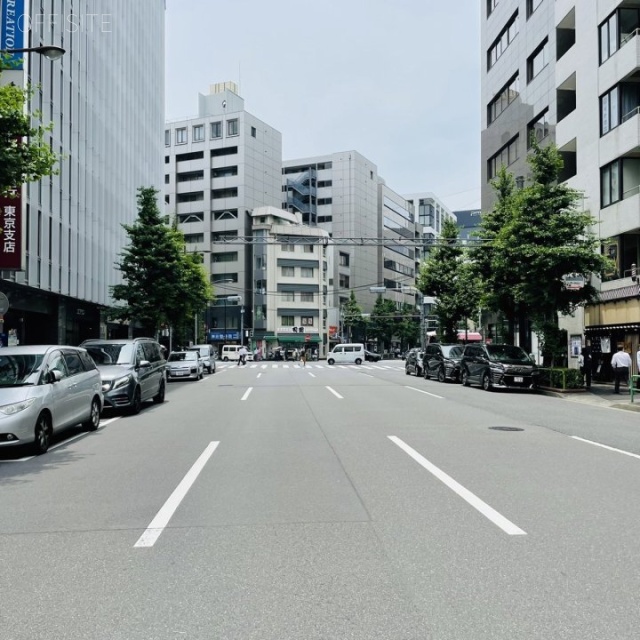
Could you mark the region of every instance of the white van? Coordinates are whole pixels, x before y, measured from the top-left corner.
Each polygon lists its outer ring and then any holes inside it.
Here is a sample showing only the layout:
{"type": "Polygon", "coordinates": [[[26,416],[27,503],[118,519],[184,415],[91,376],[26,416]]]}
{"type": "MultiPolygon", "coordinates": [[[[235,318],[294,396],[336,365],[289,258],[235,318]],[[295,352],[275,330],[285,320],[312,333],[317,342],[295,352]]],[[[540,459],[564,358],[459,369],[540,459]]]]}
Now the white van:
{"type": "Polygon", "coordinates": [[[365,360],[365,348],[363,343],[355,343],[351,344],[337,344],[332,351],[327,354],[327,362],[329,365],[345,363],[354,363],[358,365],[362,364],[365,360]]]}
{"type": "Polygon", "coordinates": [[[223,361],[239,361],[239,355],[240,345],[223,345],[222,350],[220,356],[223,361]]]}
{"type": "Polygon", "coordinates": [[[212,345],[208,344],[200,344],[198,345],[194,345],[188,348],[188,350],[193,350],[198,351],[203,362],[204,368],[209,374],[216,372],[214,349],[212,345]]]}

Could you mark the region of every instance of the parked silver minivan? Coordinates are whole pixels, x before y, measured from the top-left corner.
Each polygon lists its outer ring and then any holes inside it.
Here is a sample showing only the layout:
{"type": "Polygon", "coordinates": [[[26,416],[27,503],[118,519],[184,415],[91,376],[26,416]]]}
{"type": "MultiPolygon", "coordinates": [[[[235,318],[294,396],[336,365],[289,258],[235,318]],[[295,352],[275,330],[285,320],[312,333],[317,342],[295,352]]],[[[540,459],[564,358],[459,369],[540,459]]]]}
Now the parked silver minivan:
{"type": "Polygon", "coordinates": [[[36,454],[45,453],[48,449],[54,432],[79,424],[90,430],[98,429],[103,402],[101,387],[101,377],[94,362],[85,349],[74,347],[46,346],[19,346],[0,349],[0,447],[31,444],[36,454]]]}
{"type": "Polygon", "coordinates": [[[201,344],[197,345],[193,345],[186,350],[194,350],[198,352],[203,363],[205,370],[210,374],[216,372],[215,355],[213,346],[209,344],[201,344]]]}

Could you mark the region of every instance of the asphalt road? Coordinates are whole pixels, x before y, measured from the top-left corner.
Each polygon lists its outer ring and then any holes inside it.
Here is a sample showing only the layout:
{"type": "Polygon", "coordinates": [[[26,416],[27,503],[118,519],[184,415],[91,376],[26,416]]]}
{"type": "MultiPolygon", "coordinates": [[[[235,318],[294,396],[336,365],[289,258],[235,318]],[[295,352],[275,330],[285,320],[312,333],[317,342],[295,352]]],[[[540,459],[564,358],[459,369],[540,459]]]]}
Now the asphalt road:
{"type": "Polygon", "coordinates": [[[635,413],[524,393],[487,392],[405,376],[400,360],[373,365],[329,367],[324,363],[251,363],[244,367],[219,365],[218,372],[200,382],[171,383],[165,404],[148,406],[136,417],[105,416],[104,427],[91,435],[70,431],[54,450],[35,459],[0,450],[0,639],[5,640],[386,640],[628,640],[640,638],[640,513],[640,416],[635,413]]]}

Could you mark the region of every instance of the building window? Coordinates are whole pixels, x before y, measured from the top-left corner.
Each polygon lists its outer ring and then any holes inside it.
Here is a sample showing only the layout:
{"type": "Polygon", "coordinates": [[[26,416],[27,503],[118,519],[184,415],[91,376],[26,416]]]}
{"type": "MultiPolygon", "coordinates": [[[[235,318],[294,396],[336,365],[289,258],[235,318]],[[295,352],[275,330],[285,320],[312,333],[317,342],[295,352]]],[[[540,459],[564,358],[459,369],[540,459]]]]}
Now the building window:
{"type": "Polygon", "coordinates": [[[281,326],[286,327],[291,327],[295,326],[295,316],[281,316],[281,326]]]}
{"type": "Polygon", "coordinates": [[[238,175],[238,167],[237,165],[231,166],[216,168],[211,170],[211,178],[223,178],[230,177],[238,175]]]}
{"type": "Polygon", "coordinates": [[[165,146],[170,146],[171,144],[171,131],[169,130],[165,130],[165,146]]]}
{"type": "Polygon", "coordinates": [[[314,276],[314,268],[302,267],[300,271],[301,272],[300,274],[302,278],[313,278],[314,276]]]}
{"type": "Polygon", "coordinates": [[[527,131],[527,142],[529,148],[533,139],[534,139],[539,143],[549,134],[550,128],[548,109],[547,109],[537,118],[528,124],[527,131]]]}
{"type": "Polygon", "coordinates": [[[332,180],[322,180],[317,182],[317,186],[318,188],[327,187],[331,187],[332,185],[332,180]]]}
{"type": "Polygon", "coordinates": [[[291,266],[285,266],[281,267],[281,273],[283,277],[294,277],[295,275],[295,268],[291,266]]]}
{"type": "Polygon", "coordinates": [[[350,278],[348,275],[340,274],[339,279],[339,288],[344,289],[349,289],[350,287],[350,278]]]}
{"type": "Polygon", "coordinates": [[[317,204],[320,205],[325,205],[332,204],[332,198],[320,198],[317,200],[317,204]]]}
{"type": "Polygon", "coordinates": [[[339,266],[346,267],[350,266],[350,255],[345,253],[340,252],[339,255],[339,266]]]}
{"type": "Polygon", "coordinates": [[[192,136],[193,142],[200,142],[205,140],[204,132],[204,125],[194,125],[192,129],[192,136]]]}
{"type": "Polygon", "coordinates": [[[620,116],[618,96],[618,87],[614,87],[613,89],[600,98],[601,133],[602,136],[607,133],[612,129],[616,127],[620,124],[620,116]]]}
{"type": "Polygon", "coordinates": [[[176,132],[176,144],[186,144],[187,142],[187,130],[185,126],[184,128],[180,128],[176,129],[175,134],[176,132]]]}
{"type": "Polygon", "coordinates": [[[303,302],[314,302],[315,300],[315,294],[312,292],[301,292],[300,297],[300,301],[303,302]]]}
{"type": "Polygon", "coordinates": [[[519,24],[518,11],[511,18],[494,42],[489,49],[487,53],[487,70],[491,69],[513,41],[518,33],[519,29],[519,24]]]}
{"type": "Polygon", "coordinates": [[[487,16],[489,16],[495,9],[498,4],[499,0],[487,0],[487,16]]]}
{"type": "Polygon", "coordinates": [[[489,124],[496,120],[499,115],[519,96],[519,75],[517,74],[510,79],[510,80],[496,96],[488,106],[488,120],[489,124]]]}
{"type": "Polygon", "coordinates": [[[216,221],[228,219],[237,219],[237,215],[238,213],[237,209],[231,209],[229,210],[220,210],[212,212],[213,216],[213,220],[216,221]]]}
{"type": "Polygon", "coordinates": [[[220,121],[210,123],[210,139],[218,139],[222,137],[222,122],[220,121]]]}
{"type": "Polygon", "coordinates": [[[238,258],[238,254],[237,250],[232,252],[227,252],[213,253],[211,257],[211,262],[216,263],[233,262],[237,262],[238,258]]]}
{"type": "Polygon", "coordinates": [[[181,183],[195,181],[204,179],[204,170],[198,170],[200,171],[182,172],[177,174],[176,178],[177,182],[181,183]]]}
{"type": "Polygon", "coordinates": [[[502,166],[508,166],[518,159],[518,136],[517,136],[504,146],[493,156],[488,160],[488,178],[491,179],[495,177],[502,166]]]}
{"type": "Polygon", "coordinates": [[[211,157],[217,157],[229,155],[236,155],[238,152],[238,146],[233,146],[231,147],[225,147],[217,149],[213,149],[209,152],[211,157]]]}
{"type": "Polygon", "coordinates": [[[169,184],[170,182],[170,176],[169,174],[165,174],[164,179],[165,184],[169,184]]]}
{"type": "Polygon", "coordinates": [[[227,120],[227,136],[232,137],[230,136],[235,136],[239,135],[238,119],[227,120]]]}
{"type": "Polygon", "coordinates": [[[257,137],[257,132],[256,127],[251,126],[251,136],[255,138],[257,137]]]}
{"type": "Polygon", "coordinates": [[[203,151],[198,151],[196,152],[192,152],[180,154],[176,155],[176,162],[184,162],[202,159],[205,157],[203,151]]]}
{"type": "Polygon", "coordinates": [[[293,292],[283,292],[282,295],[282,301],[287,302],[294,302],[295,300],[295,293],[293,292]]]}
{"type": "Polygon", "coordinates": [[[281,246],[281,251],[284,252],[294,252],[295,250],[295,245],[290,243],[283,243],[281,246]]]}
{"type": "Polygon", "coordinates": [[[228,231],[211,232],[211,242],[224,242],[227,240],[233,239],[238,237],[238,230],[232,230],[228,231]]]}
{"type": "Polygon", "coordinates": [[[165,164],[168,164],[170,161],[170,156],[165,156],[165,164]]]}
{"type": "Polygon", "coordinates": [[[303,253],[307,253],[312,254],[314,253],[315,247],[312,245],[303,245],[303,253]]]}
{"type": "Polygon", "coordinates": [[[211,282],[214,284],[218,284],[229,281],[233,283],[238,283],[238,273],[224,273],[222,274],[211,274],[211,282]]]}
{"type": "Polygon", "coordinates": [[[314,325],[314,320],[313,316],[301,316],[301,324],[302,326],[306,326],[313,327],[314,325]]]}
{"type": "Polygon", "coordinates": [[[542,0],[527,0],[527,18],[529,18],[535,11],[542,2],[542,0]]]}
{"type": "Polygon", "coordinates": [[[238,196],[238,187],[233,187],[231,188],[219,189],[215,189],[211,191],[211,195],[212,199],[216,199],[231,198],[238,196]]]}
{"type": "Polygon", "coordinates": [[[200,201],[204,200],[204,192],[188,192],[186,193],[181,193],[177,194],[176,199],[176,203],[184,203],[200,201]]]}
{"type": "Polygon", "coordinates": [[[332,222],[332,216],[318,216],[317,221],[319,223],[325,223],[332,222]]]}
{"type": "Polygon", "coordinates": [[[195,212],[197,213],[179,214],[177,215],[177,219],[179,224],[183,224],[195,222],[204,222],[204,212],[195,212]]]}
{"type": "Polygon", "coordinates": [[[204,234],[202,233],[196,233],[194,234],[186,234],[184,235],[185,243],[190,244],[203,243],[204,241],[204,234]]]}
{"type": "Polygon", "coordinates": [[[549,63],[549,52],[548,41],[546,38],[542,43],[527,60],[527,82],[531,82],[542,70],[549,63]]]}
{"type": "Polygon", "coordinates": [[[637,195],[640,191],[640,158],[621,158],[601,168],[601,206],[605,207],[627,198],[637,195]]]}

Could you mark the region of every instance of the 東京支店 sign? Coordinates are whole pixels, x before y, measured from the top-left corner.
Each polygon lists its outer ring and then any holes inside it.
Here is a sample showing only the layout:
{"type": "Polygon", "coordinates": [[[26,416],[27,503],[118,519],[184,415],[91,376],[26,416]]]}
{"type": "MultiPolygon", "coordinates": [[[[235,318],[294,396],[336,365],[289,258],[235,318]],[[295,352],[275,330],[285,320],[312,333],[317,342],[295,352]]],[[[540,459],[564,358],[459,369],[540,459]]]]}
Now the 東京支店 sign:
{"type": "Polygon", "coordinates": [[[16,189],[0,195],[0,270],[23,270],[22,223],[22,198],[21,189],[16,189]]]}

